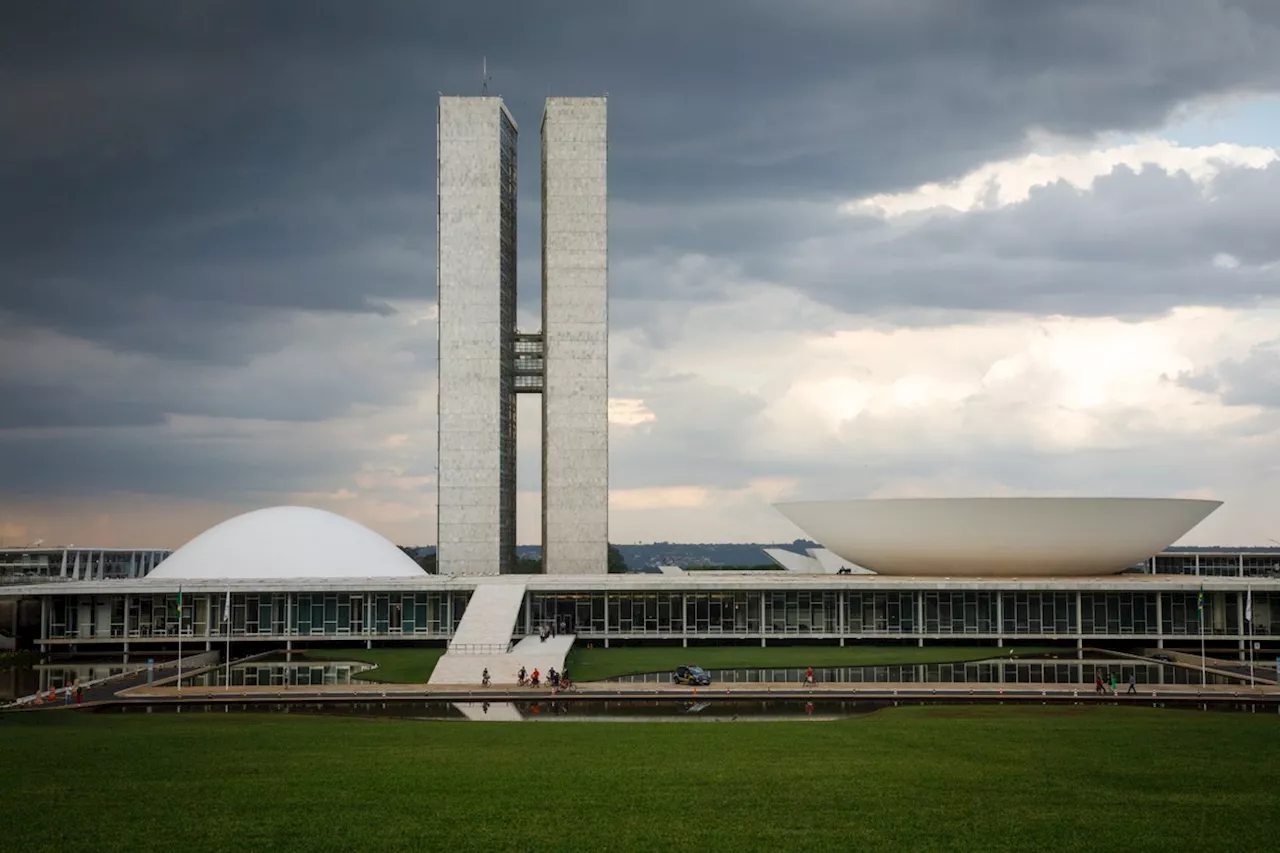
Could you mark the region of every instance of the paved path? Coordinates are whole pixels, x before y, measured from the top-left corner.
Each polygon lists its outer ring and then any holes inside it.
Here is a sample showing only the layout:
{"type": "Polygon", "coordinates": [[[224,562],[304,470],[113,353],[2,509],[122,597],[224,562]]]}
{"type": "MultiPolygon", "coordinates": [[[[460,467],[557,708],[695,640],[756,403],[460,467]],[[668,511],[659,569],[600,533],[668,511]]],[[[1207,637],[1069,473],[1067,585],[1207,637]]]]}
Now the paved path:
{"type": "Polygon", "coordinates": [[[492,682],[496,686],[515,686],[518,681],[518,671],[522,666],[530,673],[536,669],[544,675],[552,667],[563,670],[566,657],[575,639],[573,635],[557,635],[544,641],[538,636],[525,637],[518,642],[510,652],[502,654],[461,654],[450,652],[440,658],[430,678],[430,685],[456,685],[479,686],[484,668],[489,670],[492,682]]]}
{"type": "MultiPolygon", "coordinates": [[[[808,687],[796,684],[744,683],[695,688],[668,684],[625,684],[599,682],[576,685],[571,691],[556,694],[548,688],[480,687],[475,684],[441,685],[382,684],[366,683],[349,685],[216,687],[183,689],[181,699],[187,701],[223,700],[238,701],[268,701],[286,699],[361,700],[371,698],[507,702],[552,697],[567,699],[738,698],[840,698],[853,699],[968,698],[1139,701],[1155,699],[1186,700],[1262,699],[1280,702],[1280,692],[1272,687],[1251,688],[1234,685],[1190,685],[1146,686],[1135,694],[1096,694],[1091,684],[1037,685],[881,683],[871,684],[825,683],[808,687]]],[[[119,700],[179,700],[177,689],[165,686],[139,686],[120,695],[119,700]]]]}

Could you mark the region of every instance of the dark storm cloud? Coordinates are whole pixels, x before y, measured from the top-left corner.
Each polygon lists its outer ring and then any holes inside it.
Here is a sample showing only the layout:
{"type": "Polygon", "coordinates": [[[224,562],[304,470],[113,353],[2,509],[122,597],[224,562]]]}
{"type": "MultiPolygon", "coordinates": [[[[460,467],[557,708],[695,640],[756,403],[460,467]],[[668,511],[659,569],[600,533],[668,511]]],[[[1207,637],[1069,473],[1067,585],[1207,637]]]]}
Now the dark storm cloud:
{"type": "MultiPolygon", "coordinates": [[[[834,196],[875,191],[945,177],[1017,145],[1032,125],[1069,133],[1151,126],[1177,103],[1206,93],[1273,87],[1280,61],[1274,10],[1208,1],[1187,3],[1173,16],[1164,3],[838,3],[560,4],[555,15],[531,4],[330,3],[20,4],[0,36],[6,78],[0,116],[9,132],[0,148],[4,306],[32,319],[121,346],[199,356],[217,348],[197,326],[235,322],[264,306],[350,311],[374,310],[383,297],[431,296],[434,93],[478,89],[478,57],[489,54],[494,81],[524,125],[523,163],[536,164],[536,118],[546,92],[610,92],[614,198],[834,196]],[[144,309],[193,331],[188,335],[132,335],[131,312],[144,309]],[[387,244],[403,247],[417,262],[380,269],[367,258],[387,244]],[[209,307],[203,324],[187,304],[209,307]]],[[[536,173],[526,165],[523,196],[536,200],[536,173]]],[[[525,240],[536,240],[536,218],[524,216],[525,240]]]]}
{"type": "Polygon", "coordinates": [[[1137,318],[1158,316],[1179,305],[1247,306],[1280,293],[1280,162],[1261,169],[1225,165],[1207,185],[1153,166],[1137,172],[1122,166],[1098,179],[1087,193],[1064,181],[1031,190],[1028,200],[1002,207],[905,215],[888,221],[872,215],[842,215],[831,206],[788,204],[776,215],[764,206],[759,218],[779,225],[775,231],[752,231],[737,249],[726,247],[737,214],[728,213],[729,227],[716,224],[718,209],[683,212],[654,232],[665,249],[635,269],[622,261],[610,281],[623,311],[615,311],[616,327],[654,325],[661,345],[663,300],[710,301],[735,298],[731,285],[763,281],[793,288],[840,310],[915,325],[947,324],[971,318],[974,312],[1008,312],[1137,318]],[[709,235],[708,244],[725,246],[682,275],[697,236],[686,239],[685,233],[709,235]]]}
{"type": "MultiPolygon", "coordinates": [[[[1077,277],[1106,275],[1106,258],[1057,262],[1041,275],[1051,297],[1034,298],[1011,260],[1001,272],[946,248],[966,241],[1002,258],[1013,251],[993,218],[904,233],[877,254],[841,257],[841,242],[880,233],[881,223],[833,217],[830,201],[951,178],[979,163],[1020,150],[1030,127],[1070,134],[1153,127],[1176,105],[1201,96],[1277,88],[1280,52],[1275,4],[1189,0],[1173,14],[1164,0],[939,3],[920,0],[589,3],[287,2],[8,3],[0,46],[0,318],[171,366],[65,379],[39,368],[57,352],[31,350],[0,365],[8,426],[158,423],[165,413],[186,412],[233,418],[322,419],[361,402],[383,404],[408,387],[422,363],[381,365],[360,354],[381,333],[361,324],[326,341],[335,358],[296,365],[292,384],[308,390],[292,399],[278,374],[254,379],[253,365],[283,348],[299,311],[385,318],[396,300],[433,298],[435,95],[478,92],[481,56],[521,125],[521,303],[529,309],[537,289],[538,118],[545,95],[610,93],[612,244],[620,324],[658,319],[663,304],[715,300],[732,274],[790,282],[833,305],[988,309],[1079,304],[1077,277]],[[711,284],[696,267],[669,281],[662,260],[702,251],[722,274],[711,284]],[[351,378],[371,369],[368,387],[351,378]],[[650,314],[628,313],[645,300],[650,314]]],[[[5,440],[6,478],[20,482],[45,464],[42,482],[80,491],[140,477],[139,487],[219,490],[236,482],[317,485],[302,455],[257,456],[243,444],[189,442],[143,426],[134,445],[110,433],[5,440]]],[[[727,460],[736,449],[694,426],[674,439],[687,459],[714,444],[727,460]]],[[[1257,253],[1224,221],[1219,224],[1245,259],[1265,254],[1266,233],[1255,232],[1257,253]]],[[[1221,285],[1231,300],[1249,297],[1239,271],[1221,285]]],[[[720,401],[749,424],[752,408],[720,401]]],[[[1066,245],[1039,249],[1056,259],[1066,245]]]]}
{"type": "Polygon", "coordinates": [[[80,431],[35,432],[6,436],[0,458],[0,492],[18,496],[24,501],[49,497],[88,497],[109,493],[157,494],[200,498],[256,495],[266,497],[302,491],[333,491],[334,483],[361,466],[361,454],[357,449],[319,445],[300,434],[293,442],[289,438],[210,433],[176,436],[151,427],[137,429],[98,429],[87,435],[80,431]]]}
{"type": "Polygon", "coordinates": [[[322,322],[264,323],[222,343],[259,342],[263,350],[254,360],[234,367],[116,353],[10,322],[0,315],[0,363],[10,368],[0,374],[0,399],[11,403],[0,407],[0,430],[39,427],[95,427],[161,424],[171,415],[270,421],[317,422],[348,414],[357,406],[389,406],[424,388],[435,365],[434,323],[380,329],[375,322],[358,318],[328,318],[322,322]],[[341,348],[331,347],[334,335],[348,339],[341,348]]]}

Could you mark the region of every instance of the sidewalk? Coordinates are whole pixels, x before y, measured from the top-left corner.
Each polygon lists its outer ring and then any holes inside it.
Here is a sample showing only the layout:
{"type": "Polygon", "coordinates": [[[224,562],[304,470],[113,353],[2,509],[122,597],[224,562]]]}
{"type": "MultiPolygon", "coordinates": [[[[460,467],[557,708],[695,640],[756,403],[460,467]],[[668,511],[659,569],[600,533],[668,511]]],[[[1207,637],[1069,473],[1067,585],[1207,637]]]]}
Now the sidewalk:
{"type": "MultiPolygon", "coordinates": [[[[1126,692],[1096,694],[1092,684],[1054,684],[1050,685],[953,683],[948,684],[894,683],[822,683],[811,686],[771,683],[739,683],[695,688],[669,684],[624,684],[597,682],[576,685],[568,692],[557,693],[545,687],[535,689],[496,685],[486,689],[474,682],[467,684],[364,684],[297,686],[251,686],[183,688],[180,697],[177,688],[168,686],[136,687],[122,692],[118,698],[132,700],[268,700],[275,698],[367,699],[376,697],[450,700],[460,696],[478,700],[506,701],[549,697],[595,699],[682,697],[729,698],[792,698],[821,697],[876,698],[945,696],[1024,697],[1126,699],[1126,692]]],[[[1273,688],[1235,685],[1141,685],[1131,699],[1171,698],[1280,698],[1280,693],[1273,688]]]]}

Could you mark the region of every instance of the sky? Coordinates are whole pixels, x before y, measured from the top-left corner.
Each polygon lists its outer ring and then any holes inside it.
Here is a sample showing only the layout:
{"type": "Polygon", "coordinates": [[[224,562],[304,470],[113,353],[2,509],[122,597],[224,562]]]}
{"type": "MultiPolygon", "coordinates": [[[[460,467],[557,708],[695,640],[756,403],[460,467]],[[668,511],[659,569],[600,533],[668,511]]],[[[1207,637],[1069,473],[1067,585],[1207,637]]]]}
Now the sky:
{"type": "MultiPolygon", "coordinates": [[[[971,0],[824,0],[619,3],[232,1],[86,3],[16,0],[0,30],[0,540],[170,548],[239,511],[297,503],[338,511],[405,545],[435,543],[435,370],[434,149],[437,94],[480,94],[482,62],[520,126],[519,324],[539,327],[538,121],[548,94],[610,96],[611,540],[626,542],[788,541],[803,534],[771,507],[773,500],[921,496],[1089,495],[1217,498],[1226,503],[1183,542],[1263,545],[1280,538],[1280,7],[1271,0],[971,0]]],[[[520,399],[519,542],[538,543],[539,403],[520,399]]]]}

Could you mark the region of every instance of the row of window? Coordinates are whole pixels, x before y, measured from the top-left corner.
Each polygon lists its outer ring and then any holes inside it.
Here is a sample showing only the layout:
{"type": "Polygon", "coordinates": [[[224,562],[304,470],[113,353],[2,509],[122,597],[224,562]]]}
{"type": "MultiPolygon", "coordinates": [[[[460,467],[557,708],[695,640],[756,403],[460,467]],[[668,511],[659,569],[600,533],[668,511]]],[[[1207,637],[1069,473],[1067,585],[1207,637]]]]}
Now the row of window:
{"type": "MultiPolygon", "coordinates": [[[[429,637],[451,637],[462,617],[470,594],[464,592],[421,592],[404,594],[370,593],[232,594],[229,623],[232,636],[293,636],[414,634],[429,637]]],[[[183,595],[180,619],[177,594],[171,595],[135,595],[57,596],[51,597],[45,636],[51,639],[103,638],[142,638],[227,636],[226,595],[183,595]]]]}
{"type": "Polygon", "coordinates": [[[1161,554],[1148,560],[1149,571],[1159,574],[1180,574],[1216,577],[1280,577],[1280,553],[1258,554],[1161,554]]]}
{"type": "MultiPolygon", "coordinates": [[[[860,634],[1089,635],[1187,635],[1200,633],[1197,593],[1088,592],[1079,594],[1079,613],[1075,592],[882,592],[832,591],[748,592],[714,593],[604,593],[530,594],[531,625],[555,622],[566,630],[585,635],[684,634],[860,634]]],[[[1208,593],[1203,604],[1205,634],[1236,634],[1250,631],[1249,622],[1241,622],[1240,605],[1235,594],[1208,593]]],[[[1280,633],[1280,594],[1260,593],[1254,596],[1252,631],[1258,634],[1280,633]]]]}
{"type": "MultiPolygon", "coordinates": [[[[774,592],[530,593],[526,599],[527,625],[516,624],[517,635],[551,622],[564,631],[589,636],[712,634],[741,635],[1006,635],[1010,636],[1097,635],[1194,635],[1201,632],[1201,611],[1198,593],[1088,592],[1076,592],[888,591],[822,590],[774,592]]],[[[230,601],[231,636],[309,636],[411,634],[437,638],[451,636],[464,614],[469,593],[462,592],[234,594],[230,601]]],[[[226,598],[217,594],[187,594],[179,621],[177,595],[51,596],[45,635],[52,639],[127,637],[226,636],[226,598]]],[[[1252,599],[1252,622],[1245,617],[1243,596],[1214,591],[1203,596],[1203,631],[1208,635],[1280,634],[1280,593],[1256,593],[1252,599]]]]}

